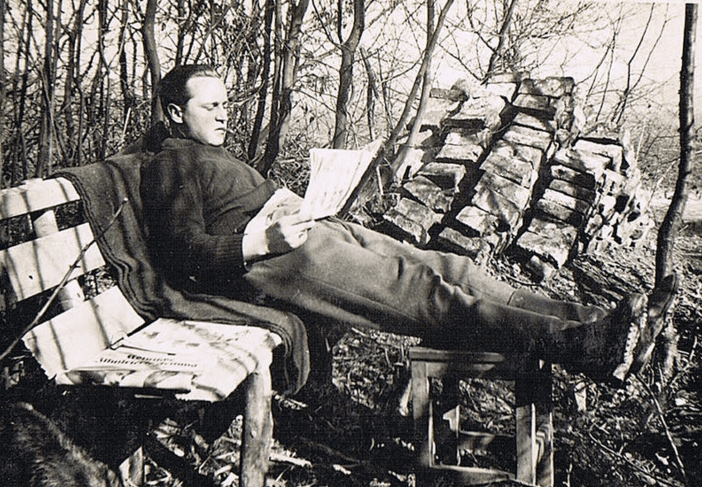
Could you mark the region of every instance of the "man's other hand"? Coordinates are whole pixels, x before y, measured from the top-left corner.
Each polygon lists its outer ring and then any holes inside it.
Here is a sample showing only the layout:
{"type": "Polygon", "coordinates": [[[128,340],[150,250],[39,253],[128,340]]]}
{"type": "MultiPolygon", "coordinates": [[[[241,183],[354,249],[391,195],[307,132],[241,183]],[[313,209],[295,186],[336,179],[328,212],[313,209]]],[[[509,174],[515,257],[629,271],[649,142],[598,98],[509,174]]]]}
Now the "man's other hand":
{"type": "Polygon", "coordinates": [[[248,261],[268,255],[272,255],[286,253],[299,247],[307,240],[309,230],[316,224],[309,216],[297,213],[279,218],[264,230],[259,232],[246,233],[243,240],[242,249],[244,260],[248,261]]]}

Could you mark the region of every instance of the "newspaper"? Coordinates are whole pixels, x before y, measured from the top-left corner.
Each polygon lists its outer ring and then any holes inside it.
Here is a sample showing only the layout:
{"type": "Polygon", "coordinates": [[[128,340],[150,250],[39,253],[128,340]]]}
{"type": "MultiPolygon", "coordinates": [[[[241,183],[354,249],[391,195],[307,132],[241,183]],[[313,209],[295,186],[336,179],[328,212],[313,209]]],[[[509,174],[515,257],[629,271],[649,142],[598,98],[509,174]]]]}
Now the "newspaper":
{"type": "Polygon", "coordinates": [[[310,180],[300,210],[302,214],[309,215],[314,219],[319,219],[337,214],[343,208],[381,147],[382,139],[379,139],[358,150],[310,149],[310,180]]]}
{"type": "Polygon", "coordinates": [[[380,148],[383,139],[379,139],[358,150],[311,149],[310,154],[310,178],[304,199],[287,188],[279,188],[247,225],[244,233],[251,233],[265,229],[281,216],[299,213],[315,220],[338,214],[342,209],[352,194],[380,148]]]}
{"type": "Polygon", "coordinates": [[[92,359],[79,366],[57,373],[56,380],[57,384],[71,385],[88,383],[124,387],[160,389],[178,392],[179,398],[214,401],[228,396],[257,367],[270,361],[271,351],[279,342],[279,338],[264,328],[242,325],[233,325],[162,318],[99,353],[92,359]]]}

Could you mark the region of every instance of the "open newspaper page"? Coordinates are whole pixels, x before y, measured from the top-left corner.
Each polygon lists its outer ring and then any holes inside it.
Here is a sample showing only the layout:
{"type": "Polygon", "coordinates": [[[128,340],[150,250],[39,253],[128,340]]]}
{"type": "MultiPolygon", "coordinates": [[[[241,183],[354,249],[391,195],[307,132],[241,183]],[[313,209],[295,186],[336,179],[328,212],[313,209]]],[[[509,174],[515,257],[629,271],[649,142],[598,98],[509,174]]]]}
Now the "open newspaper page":
{"type": "Polygon", "coordinates": [[[381,146],[383,139],[379,139],[359,150],[314,149],[310,150],[310,179],[303,199],[287,188],[279,188],[247,225],[245,233],[264,230],[281,216],[299,212],[311,219],[319,219],[335,215],[342,209],[356,188],[381,146]]]}
{"type": "Polygon", "coordinates": [[[383,140],[379,139],[358,150],[310,149],[310,178],[300,212],[314,219],[318,219],[335,215],[342,209],[357,186],[380,148],[383,140]]]}

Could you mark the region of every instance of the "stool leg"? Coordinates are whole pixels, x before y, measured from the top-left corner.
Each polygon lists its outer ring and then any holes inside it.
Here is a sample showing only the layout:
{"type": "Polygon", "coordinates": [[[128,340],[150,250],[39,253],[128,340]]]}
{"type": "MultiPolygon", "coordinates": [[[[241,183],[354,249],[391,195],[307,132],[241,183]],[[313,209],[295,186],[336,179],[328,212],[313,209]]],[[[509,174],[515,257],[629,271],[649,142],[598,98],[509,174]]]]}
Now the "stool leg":
{"type": "Polygon", "coordinates": [[[536,435],[539,446],[539,453],[538,462],[536,467],[537,483],[540,487],[553,487],[555,481],[554,477],[553,440],[553,436],[552,413],[549,407],[540,405],[537,411],[537,431],[536,435]]]}
{"type": "Polygon", "coordinates": [[[415,434],[416,441],[419,449],[419,465],[430,469],[433,465],[433,424],[430,397],[430,386],[425,363],[417,361],[411,363],[411,372],[412,404],[415,434]]]}
{"type": "Polygon", "coordinates": [[[515,407],[516,426],[517,466],[517,480],[527,484],[534,485],[536,478],[536,446],[535,441],[536,429],[535,425],[536,421],[535,409],[533,404],[527,404],[515,407]]]}
{"type": "Polygon", "coordinates": [[[264,487],[268,465],[272,438],[273,422],[271,407],[272,388],[270,372],[267,364],[259,364],[258,370],[250,375],[245,381],[246,393],[246,401],[242,434],[240,486],[245,487],[264,487]]]}

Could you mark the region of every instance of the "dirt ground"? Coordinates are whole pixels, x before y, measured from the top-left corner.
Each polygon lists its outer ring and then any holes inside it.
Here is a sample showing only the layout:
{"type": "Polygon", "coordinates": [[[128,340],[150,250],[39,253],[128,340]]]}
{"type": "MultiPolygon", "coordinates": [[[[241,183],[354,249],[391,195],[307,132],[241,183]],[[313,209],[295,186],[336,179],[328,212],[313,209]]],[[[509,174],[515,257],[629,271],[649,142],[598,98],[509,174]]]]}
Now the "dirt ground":
{"type": "MultiPolygon", "coordinates": [[[[702,228],[689,220],[675,244],[675,267],[684,279],[672,321],[679,334],[679,351],[675,374],[659,392],[657,362],[623,389],[615,390],[554,366],[553,388],[556,486],[702,486],[702,370],[700,366],[702,315],[698,307],[702,291],[702,228]]],[[[369,330],[348,330],[332,350],[331,371],[320,368],[300,394],[287,400],[274,400],[274,444],[268,484],[276,486],[353,486],[380,487],[456,485],[447,477],[418,477],[412,420],[397,409],[408,378],[408,349],[418,340],[369,330]]],[[[527,287],[556,298],[608,305],[630,291],[650,291],[654,279],[655,234],[647,245],[637,249],[614,248],[601,256],[581,255],[547,283],[536,284],[509,258],[488,263],[492,273],[518,287],[527,287]]],[[[31,359],[24,357],[24,379],[7,391],[3,400],[26,399],[52,418],[68,435],[100,457],[118,442],[117,433],[97,433],[100,423],[118,424],[119,439],[136,430],[133,407],[120,400],[112,405],[118,413],[102,411],[103,404],[82,392],[58,391],[31,370],[31,359]]],[[[240,422],[233,423],[223,437],[215,441],[195,430],[193,423],[180,423],[161,428],[160,437],[189,459],[192,465],[222,486],[238,486],[237,469],[240,422]]],[[[475,380],[459,382],[456,390],[436,384],[438,400],[460,403],[461,424],[501,434],[513,432],[513,392],[511,384],[475,380]]],[[[148,486],[188,485],[153,458],[147,457],[148,486]]],[[[481,466],[513,467],[513,455],[499,453],[476,458],[463,454],[460,461],[481,466]]],[[[439,451],[448,458],[456,452],[439,451]]]]}
{"type": "MultiPolygon", "coordinates": [[[[698,305],[702,288],[702,231],[689,221],[675,244],[675,267],[684,278],[672,321],[679,334],[679,353],[674,376],[659,391],[659,361],[622,389],[616,390],[554,366],[553,401],[555,436],[555,474],[557,486],[702,486],[702,381],[699,338],[702,318],[698,305]]],[[[412,420],[398,412],[398,402],[408,380],[408,348],[418,340],[367,330],[349,330],[333,349],[332,372],[315,376],[298,396],[274,404],[275,440],[269,484],[284,486],[457,486],[450,478],[417,476],[412,420]]],[[[655,235],[651,235],[648,245],[637,249],[615,248],[599,256],[581,255],[548,283],[534,284],[518,265],[506,259],[490,263],[490,271],[520,287],[527,287],[557,298],[609,305],[628,292],[651,290],[654,276],[655,235]]],[[[447,396],[460,404],[461,424],[501,434],[514,432],[512,407],[514,396],[511,384],[475,380],[459,382],[458,392],[447,396]]],[[[224,441],[212,446],[193,462],[206,465],[221,485],[236,485],[235,470],[215,458],[226,458],[230,442],[224,441]]],[[[463,463],[512,469],[514,456],[497,454],[479,458],[461,457],[463,463]]],[[[152,480],[157,483],[163,472],[155,468],[152,480]]],[[[233,427],[229,436],[236,439],[238,432],[233,427]]],[[[448,459],[456,452],[444,452],[448,459]]],[[[447,399],[439,393],[439,401],[447,399]]],[[[519,485],[507,482],[500,485],[519,485]]]]}

